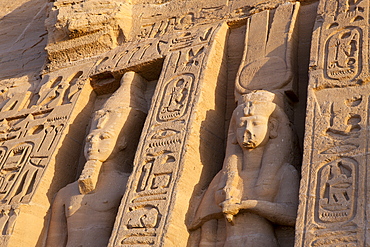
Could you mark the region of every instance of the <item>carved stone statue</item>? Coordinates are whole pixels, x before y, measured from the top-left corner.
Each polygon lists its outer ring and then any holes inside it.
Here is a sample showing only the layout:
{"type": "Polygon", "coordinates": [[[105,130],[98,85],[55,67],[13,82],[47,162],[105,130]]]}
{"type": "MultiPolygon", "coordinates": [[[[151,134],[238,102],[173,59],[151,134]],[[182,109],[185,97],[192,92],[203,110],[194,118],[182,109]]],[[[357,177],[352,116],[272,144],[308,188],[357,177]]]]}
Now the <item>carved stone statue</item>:
{"type": "Polygon", "coordinates": [[[293,163],[295,153],[294,136],[289,120],[283,110],[274,102],[275,94],[260,90],[242,96],[242,101],[234,111],[232,117],[229,130],[227,148],[223,168],[213,179],[196,212],[195,217],[190,227],[191,231],[201,227],[201,238],[199,246],[279,246],[275,233],[276,226],[294,226],[298,204],[299,175],[293,163]]]}
{"type": "Polygon", "coordinates": [[[110,237],[114,222],[121,198],[125,190],[128,177],[131,171],[133,158],[146,115],[144,107],[143,80],[133,72],[128,72],[123,76],[120,87],[107,101],[101,110],[97,111],[92,121],[90,132],[87,136],[84,150],[87,161],[79,180],[66,186],[58,192],[52,207],[52,213],[46,246],[66,246],[70,247],[79,246],[106,246],[110,237]]]}

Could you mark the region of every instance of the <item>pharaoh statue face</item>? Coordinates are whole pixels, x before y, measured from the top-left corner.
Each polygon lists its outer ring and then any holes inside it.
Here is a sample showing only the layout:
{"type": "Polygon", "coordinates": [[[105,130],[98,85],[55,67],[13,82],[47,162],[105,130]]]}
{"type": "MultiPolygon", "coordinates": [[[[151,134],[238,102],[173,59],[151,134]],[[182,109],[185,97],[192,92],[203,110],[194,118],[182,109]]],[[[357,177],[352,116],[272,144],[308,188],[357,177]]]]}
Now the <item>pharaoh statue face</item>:
{"type": "Polygon", "coordinates": [[[116,123],[117,117],[115,114],[110,113],[106,113],[98,119],[98,123],[96,128],[92,129],[88,135],[86,139],[85,149],[84,149],[86,160],[98,160],[102,162],[106,161],[113,152],[116,146],[119,133],[122,126],[116,123]]]}
{"type": "Polygon", "coordinates": [[[86,139],[85,152],[85,157],[89,160],[94,160],[105,161],[109,157],[113,150],[117,140],[117,135],[108,128],[103,128],[105,129],[96,129],[90,132],[86,139]]]}
{"type": "Polygon", "coordinates": [[[270,123],[270,116],[273,110],[272,103],[256,103],[249,102],[246,104],[244,104],[236,109],[235,115],[236,119],[236,139],[239,145],[243,148],[249,149],[253,149],[259,146],[263,146],[268,142],[270,135],[271,128],[275,127],[270,123]]]}
{"type": "Polygon", "coordinates": [[[245,147],[243,148],[251,149],[255,148],[260,145],[265,143],[268,138],[268,117],[261,115],[254,115],[250,116],[238,118],[237,123],[237,140],[240,146],[245,147]]]}

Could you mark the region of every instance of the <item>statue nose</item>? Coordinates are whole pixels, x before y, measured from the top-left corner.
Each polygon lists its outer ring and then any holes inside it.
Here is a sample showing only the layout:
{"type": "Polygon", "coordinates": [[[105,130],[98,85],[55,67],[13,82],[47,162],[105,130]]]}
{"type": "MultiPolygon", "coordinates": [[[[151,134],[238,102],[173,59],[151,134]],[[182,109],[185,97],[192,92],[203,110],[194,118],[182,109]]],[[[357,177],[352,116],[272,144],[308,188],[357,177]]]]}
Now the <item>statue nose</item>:
{"type": "Polygon", "coordinates": [[[251,134],[250,130],[247,129],[244,134],[244,139],[243,137],[245,143],[246,142],[252,137],[252,132],[251,134]]]}
{"type": "Polygon", "coordinates": [[[91,136],[90,143],[92,144],[96,144],[99,140],[98,136],[93,136],[92,138],[91,136]]]}

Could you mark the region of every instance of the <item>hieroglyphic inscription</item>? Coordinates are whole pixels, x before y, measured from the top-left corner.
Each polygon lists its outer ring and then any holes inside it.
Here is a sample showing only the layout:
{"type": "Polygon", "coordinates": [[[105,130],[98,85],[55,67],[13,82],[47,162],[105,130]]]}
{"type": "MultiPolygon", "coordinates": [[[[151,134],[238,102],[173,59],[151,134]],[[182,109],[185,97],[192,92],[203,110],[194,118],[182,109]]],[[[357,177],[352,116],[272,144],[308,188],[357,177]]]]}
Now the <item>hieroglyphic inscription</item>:
{"type": "Polygon", "coordinates": [[[196,98],[200,77],[207,61],[207,52],[212,44],[215,35],[220,27],[214,26],[206,26],[201,29],[186,35],[180,34],[179,38],[170,40],[171,47],[170,52],[165,61],[164,67],[154,97],[156,99],[150,112],[143,133],[146,133],[144,139],[136,154],[134,170],[128,185],[133,188],[126,193],[123,199],[116,223],[118,232],[114,232],[109,246],[156,245],[160,244],[163,232],[168,226],[168,211],[172,204],[177,179],[182,166],[181,157],[186,140],[186,131],[192,111],[192,106],[196,98]],[[181,40],[184,36],[188,38],[181,40]]]}
{"type": "Polygon", "coordinates": [[[93,74],[97,74],[107,72],[107,71],[112,72],[125,68],[129,68],[147,61],[148,62],[157,59],[162,58],[168,49],[168,40],[164,39],[158,39],[154,38],[152,39],[148,39],[141,42],[136,42],[128,43],[115,49],[111,51],[106,53],[94,68],[93,74]]]}
{"type": "Polygon", "coordinates": [[[161,109],[158,115],[158,119],[161,121],[167,121],[179,118],[186,112],[189,100],[190,100],[190,93],[193,89],[194,75],[189,73],[187,74],[183,74],[176,77],[167,84],[163,92],[161,105],[162,105],[161,109]]]}
{"type": "Polygon", "coordinates": [[[187,54],[181,57],[177,64],[180,70],[186,71],[187,67],[191,68],[193,64],[199,67],[198,60],[205,54],[201,44],[206,44],[214,31],[214,27],[210,26],[202,26],[186,31],[180,31],[162,36],[163,37],[154,38],[128,43],[102,55],[101,59],[94,68],[92,74],[96,75],[106,73],[115,73],[132,68],[139,65],[152,62],[154,60],[164,58],[165,55],[171,52],[191,47],[191,49],[185,51],[187,54]]]}
{"type": "MultiPolygon", "coordinates": [[[[367,165],[366,152],[368,144],[367,135],[369,98],[362,93],[370,89],[366,86],[359,88],[347,88],[325,89],[315,92],[310,95],[314,101],[314,109],[313,113],[316,119],[313,125],[310,155],[310,166],[303,169],[304,181],[310,181],[310,191],[315,194],[314,200],[308,200],[306,206],[308,216],[305,223],[306,233],[301,246],[335,246],[346,243],[351,243],[356,246],[357,241],[362,242],[364,231],[360,228],[364,228],[364,210],[361,206],[364,202],[365,191],[363,186],[366,182],[365,174],[367,165]],[[329,241],[327,237],[330,231],[336,231],[338,236],[333,240],[329,241]],[[355,238],[356,241],[348,241],[355,238]],[[309,170],[310,174],[305,173],[309,170]]],[[[304,226],[299,223],[299,227],[304,226]]]]}
{"type": "Polygon", "coordinates": [[[198,8],[183,14],[176,16],[163,17],[162,15],[152,15],[148,17],[143,17],[140,21],[142,22],[138,38],[142,39],[158,37],[163,36],[164,34],[179,30],[181,31],[191,29],[193,26],[203,24],[210,23],[223,18],[227,15],[227,5],[219,5],[208,7],[198,8]]]}
{"type": "Polygon", "coordinates": [[[368,55],[368,24],[365,20],[369,12],[369,1],[339,1],[321,1],[319,7],[319,15],[313,37],[311,55],[310,85],[306,129],[307,134],[303,164],[301,187],[301,203],[298,214],[296,246],[357,246],[361,243],[367,245],[366,221],[366,207],[360,206],[366,204],[366,186],[369,182],[366,176],[368,164],[367,154],[368,150],[369,101],[368,94],[370,88],[368,84],[368,55]]]}
{"type": "Polygon", "coordinates": [[[330,36],[327,41],[326,47],[327,55],[325,58],[325,75],[328,79],[339,80],[351,80],[355,78],[360,72],[362,63],[360,53],[361,49],[360,46],[360,42],[363,40],[361,30],[358,28],[352,27],[348,27],[335,33],[330,36]]]}
{"type": "Polygon", "coordinates": [[[68,78],[63,78],[63,76],[59,76],[56,78],[49,81],[42,86],[39,93],[40,94],[40,98],[37,103],[38,106],[43,106],[48,108],[57,106],[59,105],[71,103],[74,95],[80,90],[82,85],[81,82],[77,83],[77,81],[81,76],[83,72],[79,71],[68,78]]]}
{"type": "Polygon", "coordinates": [[[315,31],[314,35],[315,41],[315,45],[312,53],[311,66],[319,73],[317,74],[318,80],[314,87],[321,88],[343,87],[361,85],[367,82],[369,77],[367,58],[366,46],[368,27],[366,20],[368,11],[368,1],[355,1],[347,0],[345,1],[334,1],[321,4],[319,11],[326,11],[323,22],[319,29],[315,31]]]}
{"type": "Polygon", "coordinates": [[[0,227],[1,235],[8,237],[12,234],[13,228],[16,223],[16,218],[21,212],[21,205],[30,203],[32,199],[58,143],[67,124],[72,110],[88,74],[89,68],[81,68],[77,67],[66,71],[51,73],[44,76],[36,93],[29,92],[21,93],[15,95],[1,104],[0,117],[0,200],[1,204],[0,221],[0,227]]]}
{"type": "Polygon", "coordinates": [[[350,158],[341,158],[324,165],[318,172],[318,182],[317,186],[320,191],[317,203],[318,210],[316,211],[319,221],[324,222],[341,222],[350,220],[355,214],[355,195],[357,183],[358,169],[357,171],[358,165],[356,161],[350,158]]]}
{"type": "MultiPolygon", "coordinates": [[[[0,117],[1,117],[2,132],[1,137],[2,143],[0,147],[4,154],[0,166],[0,195],[3,203],[28,203],[37,185],[37,181],[41,178],[42,172],[46,165],[48,158],[52,151],[52,149],[65,127],[72,101],[82,86],[81,81],[77,83],[83,72],[78,70],[68,78],[64,78],[61,76],[50,77],[46,75],[38,94],[24,101],[30,102],[28,106],[22,109],[15,107],[11,107],[11,112],[2,110],[0,117]],[[32,103],[32,99],[37,99],[32,103]]],[[[13,99],[8,102],[14,102],[14,104],[19,104],[20,100],[13,99]]],[[[31,94],[26,94],[26,96],[31,96],[31,94]]]]}
{"type": "Polygon", "coordinates": [[[139,39],[145,40],[143,39],[157,38],[172,32],[180,30],[181,31],[187,30],[197,26],[212,23],[223,19],[232,22],[240,21],[255,13],[271,8],[270,4],[261,3],[256,7],[252,7],[243,1],[233,0],[234,1],[205,2],[200,6],[187,6],[186,12],[182,11],[165,11],[168,9],[155,7],[149,11],[142,13],[138,19],[139,24],[136,36],[139,39]]]}

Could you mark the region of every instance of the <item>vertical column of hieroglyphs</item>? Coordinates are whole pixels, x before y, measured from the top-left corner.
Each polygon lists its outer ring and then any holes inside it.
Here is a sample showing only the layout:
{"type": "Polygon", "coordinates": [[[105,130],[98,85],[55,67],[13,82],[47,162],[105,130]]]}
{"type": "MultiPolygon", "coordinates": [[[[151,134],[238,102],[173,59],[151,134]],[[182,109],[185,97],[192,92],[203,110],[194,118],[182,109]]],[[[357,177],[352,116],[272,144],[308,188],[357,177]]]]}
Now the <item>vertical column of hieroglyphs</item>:
{"type": "Polygon", "coordinates": [[[369,101],[368,40],[369,0],[338,0],[320,2],[312,44],[311,55],[309,93],[307,110],[305,148],[300,192],[301,196],[297,224],[296,246],[363,246],[367,244],[366,231],[367,227],[366,210],[368,157],[368,123],[369,101]]]}
{"type": "MultiPolygon", "coordinates": [[[[73,176],[75,162],[78,148],[78,134],[74,133],[75,140],[63,138],[69,131],[68,123],[77,98],[80,93],[88,71],[88,67],[76,66],[76,68],[45,74],[36,95],[29,91],[17,94],[2,103],[0,113],[0,222],[1,246],[35,246],[43,227],[45,215],[50,205],[50,199],[47,193],[54,193],[69,180],[68,176],[73,176]],[[58,149],[64,157],[59,156],[60,166],[55,167],[56,157],[55,150],[60,148],[62,140],[70,149],[67,154],[66,149],[58,149]],[[54,177],[54,172],[58,170],[58,178],[54,177]],[[65,171],[62,166],[67,167],[65,171]]],[[[79,111],[84,107],[77,107],[79,111]]]]}
{"type": "Polygon", "coordinates": [[[214,96],[223,56],[227,30],[227,25],[214,24],[203,26],[182,32],[176,32],[174,36],[166,42],[169,51],[166,57],[147,120],[143,132],[134,163],[134,169],[128,184],[128,189],[122,201],[109,246],[165,246],[186,245],[187,237],[187,230],[184,222],[190,199],[195,184],[199,182],[201,163],[199,159],[199,144],[189,143],[194,139],[199,140],[200,123],[204,120],[206,109],[200,109],[200,105],[206,106],[214,104],[214,96]],[[181,234],[183,238],[177,239],[176,234],[181,234]],[[211,94],[211,98],[205,98],[206,94],[211,94]]]}

